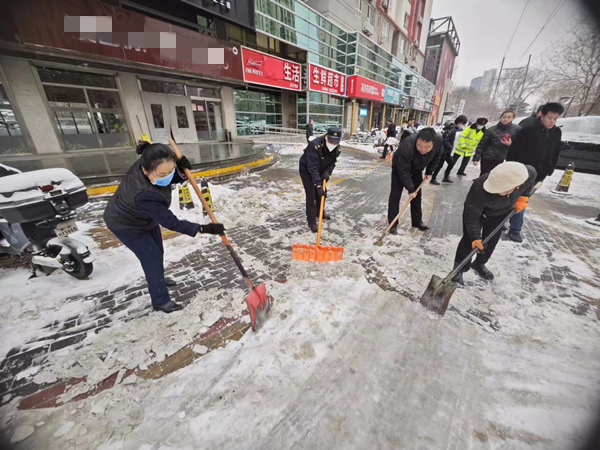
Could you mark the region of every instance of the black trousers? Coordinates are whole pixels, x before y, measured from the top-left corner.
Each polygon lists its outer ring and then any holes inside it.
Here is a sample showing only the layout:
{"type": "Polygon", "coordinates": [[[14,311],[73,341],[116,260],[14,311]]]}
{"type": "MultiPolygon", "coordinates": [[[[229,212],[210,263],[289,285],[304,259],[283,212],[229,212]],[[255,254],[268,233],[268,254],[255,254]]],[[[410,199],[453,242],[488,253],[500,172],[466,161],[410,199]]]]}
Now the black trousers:
{"type": "Polygon", "coordinates": [[[481,165],[481,169],[480,176],[490,172],[497,166],[502,163],[503,163],[503,160],[492,160],[482,159],[480,163],[481,165]]]}
{"type": "Polygon", "coordinates": [[[448,164],[448,166],[453,165],[453,161],[452,154],[450,153],[442,153],[440,160],[436,169],[432,175],[432,180],[435,180],[437,176],[443,167],[444,163],[448,164]]]}
{"type": "Polygon", "coordinates": [[[386,158],[388,150],[388,144],[384,144],[384,147],[382,157],[384,159],[386,158]]]}
{"type": "Polygon", "coordinates": [[[163,255],[164,251],[160,227],[156,226],[148,232],[134,235],[111,230],[116,237],[128,248],[134,253],[139,260],[143,269],[145,275],[152,304],[155,308],[166,304],[170,302],[170,297],[165,281],[163,255]]]}
{"type": "MultiPolygon", "coordinates": [[[[455,268],[472,250],[472,241],[468,234],[464,221],[464,212],[463,214],[463,235],[457,249],[454,264],[455,268]]],[[[500,216],[481,217],[479,222],[482,229],[482,241],[489,236],[494,229],[503,221],[506,215],[498,215],[500,216]]],[[[494,252],[496,246],[500,239],[502,233],[500,230],[484,247],[484,251],[476,255],[476,264],[486,264],[494,252]]],[[[463,269],[464,272],[468,271],[471,265],[470,261],[463,269]]]]}
{"type": "Polygon", "coordinates": [[[312,178],[308,172],[301,169],[300,174],[305,192],[306,196],[306,214],[308,223],[316,222],[320,208],[321,198],[317,194],[317,189],[314,184],[312,178]]]}
{"type": "MultiPolygon", "coordinates": [[[[391,190],[389,199],[388,210],[388,225],[392,222],[399,212],[400,207],[399,205],[403,189],[405,188],[396,170],[392,169],[392,175],[391,190]]],[[[419,225],[422,221],[421,192],[420,190],[414,200],[410,203],[411,217],[412,225],[419,225]]],[[[421,172],[416,174],[413,174],[412,179],[415,188],[419,186],[423,180],[421,172]]],[[[397,221],[393,228],[399,226],[397,221]]]]}
{"type": "MultiPolygon", "coordinates": [[[[452,163],[451,165],[449,164],[445,172],[445,177],[449,176],[454,166],[462,155],[460,155],[456,153],[455,152],[452,156],[452,163]]],[[[467,167],[470,160],[471,156],[464,156],[459,170],[458,173],[465,173],[466,167],[467,167]]]]}

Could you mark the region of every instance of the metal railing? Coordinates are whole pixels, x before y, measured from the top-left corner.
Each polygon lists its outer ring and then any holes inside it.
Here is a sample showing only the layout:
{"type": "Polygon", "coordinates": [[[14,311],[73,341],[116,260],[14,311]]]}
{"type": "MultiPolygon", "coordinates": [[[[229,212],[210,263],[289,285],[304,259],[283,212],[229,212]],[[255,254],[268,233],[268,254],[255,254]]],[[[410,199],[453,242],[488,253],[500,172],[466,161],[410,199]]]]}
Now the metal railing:
{"type": "Polygon", "coordinates": [[[251,139],[253,143],[258,144],[294,143],[305,142],[305,131],[300,129],[283,127],[271,125],[252,124],[254,125],[245,125],[237,126],[238,138],[240,139],[247,138],[251,139]]]}

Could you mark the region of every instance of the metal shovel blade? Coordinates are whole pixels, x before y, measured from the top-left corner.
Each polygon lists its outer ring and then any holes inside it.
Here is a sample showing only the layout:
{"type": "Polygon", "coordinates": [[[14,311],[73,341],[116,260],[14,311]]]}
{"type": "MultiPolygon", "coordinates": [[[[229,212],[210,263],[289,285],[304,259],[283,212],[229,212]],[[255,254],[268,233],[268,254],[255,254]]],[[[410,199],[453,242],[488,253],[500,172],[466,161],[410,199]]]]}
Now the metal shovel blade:
{"type": "Polygon", "coordinates": [[[451,280],[443,284],[443,279],[435,275],[433,275],[426,290],[420,300],[420,303],[427,309],[441,315],[444,315],[448,306],[451,297],[456,289],[456,285],[451,280]]]}
{"type": "Polygon", "coordinates": [[[265,283],[262,283],[255,287],[245,299],[250,313],[252,330],[254,331],[267,320],[269,313],[271,309],[273,300],[271,296],[267,295],[265,283]]]}

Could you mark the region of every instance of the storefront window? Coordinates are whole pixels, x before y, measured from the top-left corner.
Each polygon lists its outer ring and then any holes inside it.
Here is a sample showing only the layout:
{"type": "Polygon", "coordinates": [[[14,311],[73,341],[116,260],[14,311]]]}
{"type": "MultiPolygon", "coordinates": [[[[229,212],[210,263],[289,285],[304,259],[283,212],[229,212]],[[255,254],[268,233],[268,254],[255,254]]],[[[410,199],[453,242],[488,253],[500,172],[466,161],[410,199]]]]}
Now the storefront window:
{"type": "Polygon", "coordinates": [[[314,129],[316,133],[325,133],[327,129],[333,126],[341,126],[343,119],[343,99],[326,94],[317,92],[309,92],[308,117],[307,113],[306,95],[298,95],[298,128],[303,129],[310,119],[315,120],[314,129]]]}
{"type": "Polygon", "coordinates": [[[140,79],[140,83],[142,91],[149,92],[162,93],[169,94],[186,95],[185,92],[184,85],[179,83],[175,83],[156,80],[144,79],[140,79]]]}
{"type": "Polygon", "coordinates": [[[282,127],[282,112],[281,93],[275,93],[265,92],[250,90],[234,90],[234,95],[236,119],[236,123],[238,135],[247,135],[264,133],[264,127],[268,125],[282,127]]]}
{"type": "Polygon", "coordinates": [[[59,133],[67,150],[74,150],[104,148],[127,147],[132,145],[126,121],[122,109],[115,78],[112,76],[45,68],[38,68],[38,72],[59,133]]]}
{"type": "Polygon", "coordinates": [[[6,155],[20,153],[28,153],[29,151],[25,143],[20,125],[15,115],[14,111],[5,91],[4,86],[0,82],[0,155],[6,155]]]}

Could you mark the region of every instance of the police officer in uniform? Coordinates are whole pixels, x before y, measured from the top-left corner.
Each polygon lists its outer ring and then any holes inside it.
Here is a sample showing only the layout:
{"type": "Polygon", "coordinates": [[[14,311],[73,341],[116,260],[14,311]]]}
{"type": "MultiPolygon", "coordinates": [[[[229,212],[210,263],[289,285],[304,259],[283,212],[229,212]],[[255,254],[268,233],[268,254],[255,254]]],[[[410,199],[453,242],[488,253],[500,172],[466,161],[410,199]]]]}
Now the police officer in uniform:
{"type": "MultiPolygon", "coordinates": [[[[311,141],[306,148],[303,155],[300,159],[299,167],[299,171],[306,194],[306,212],[309,229],[316,233],[318,229],[317,225],[318,209],[320,206],[322,196],[326,196],[326,192],[322,185],[323,178],[328,181],[335,167],[335,165],[340,154],[340,149],[339,145],[342,133],[340,128],[334,127],[328,129],[327,134],[316,138],[311,141]]],[[[330,216],[324,212],[323,217],[326,220],[330,220],[330,216]]]]}

